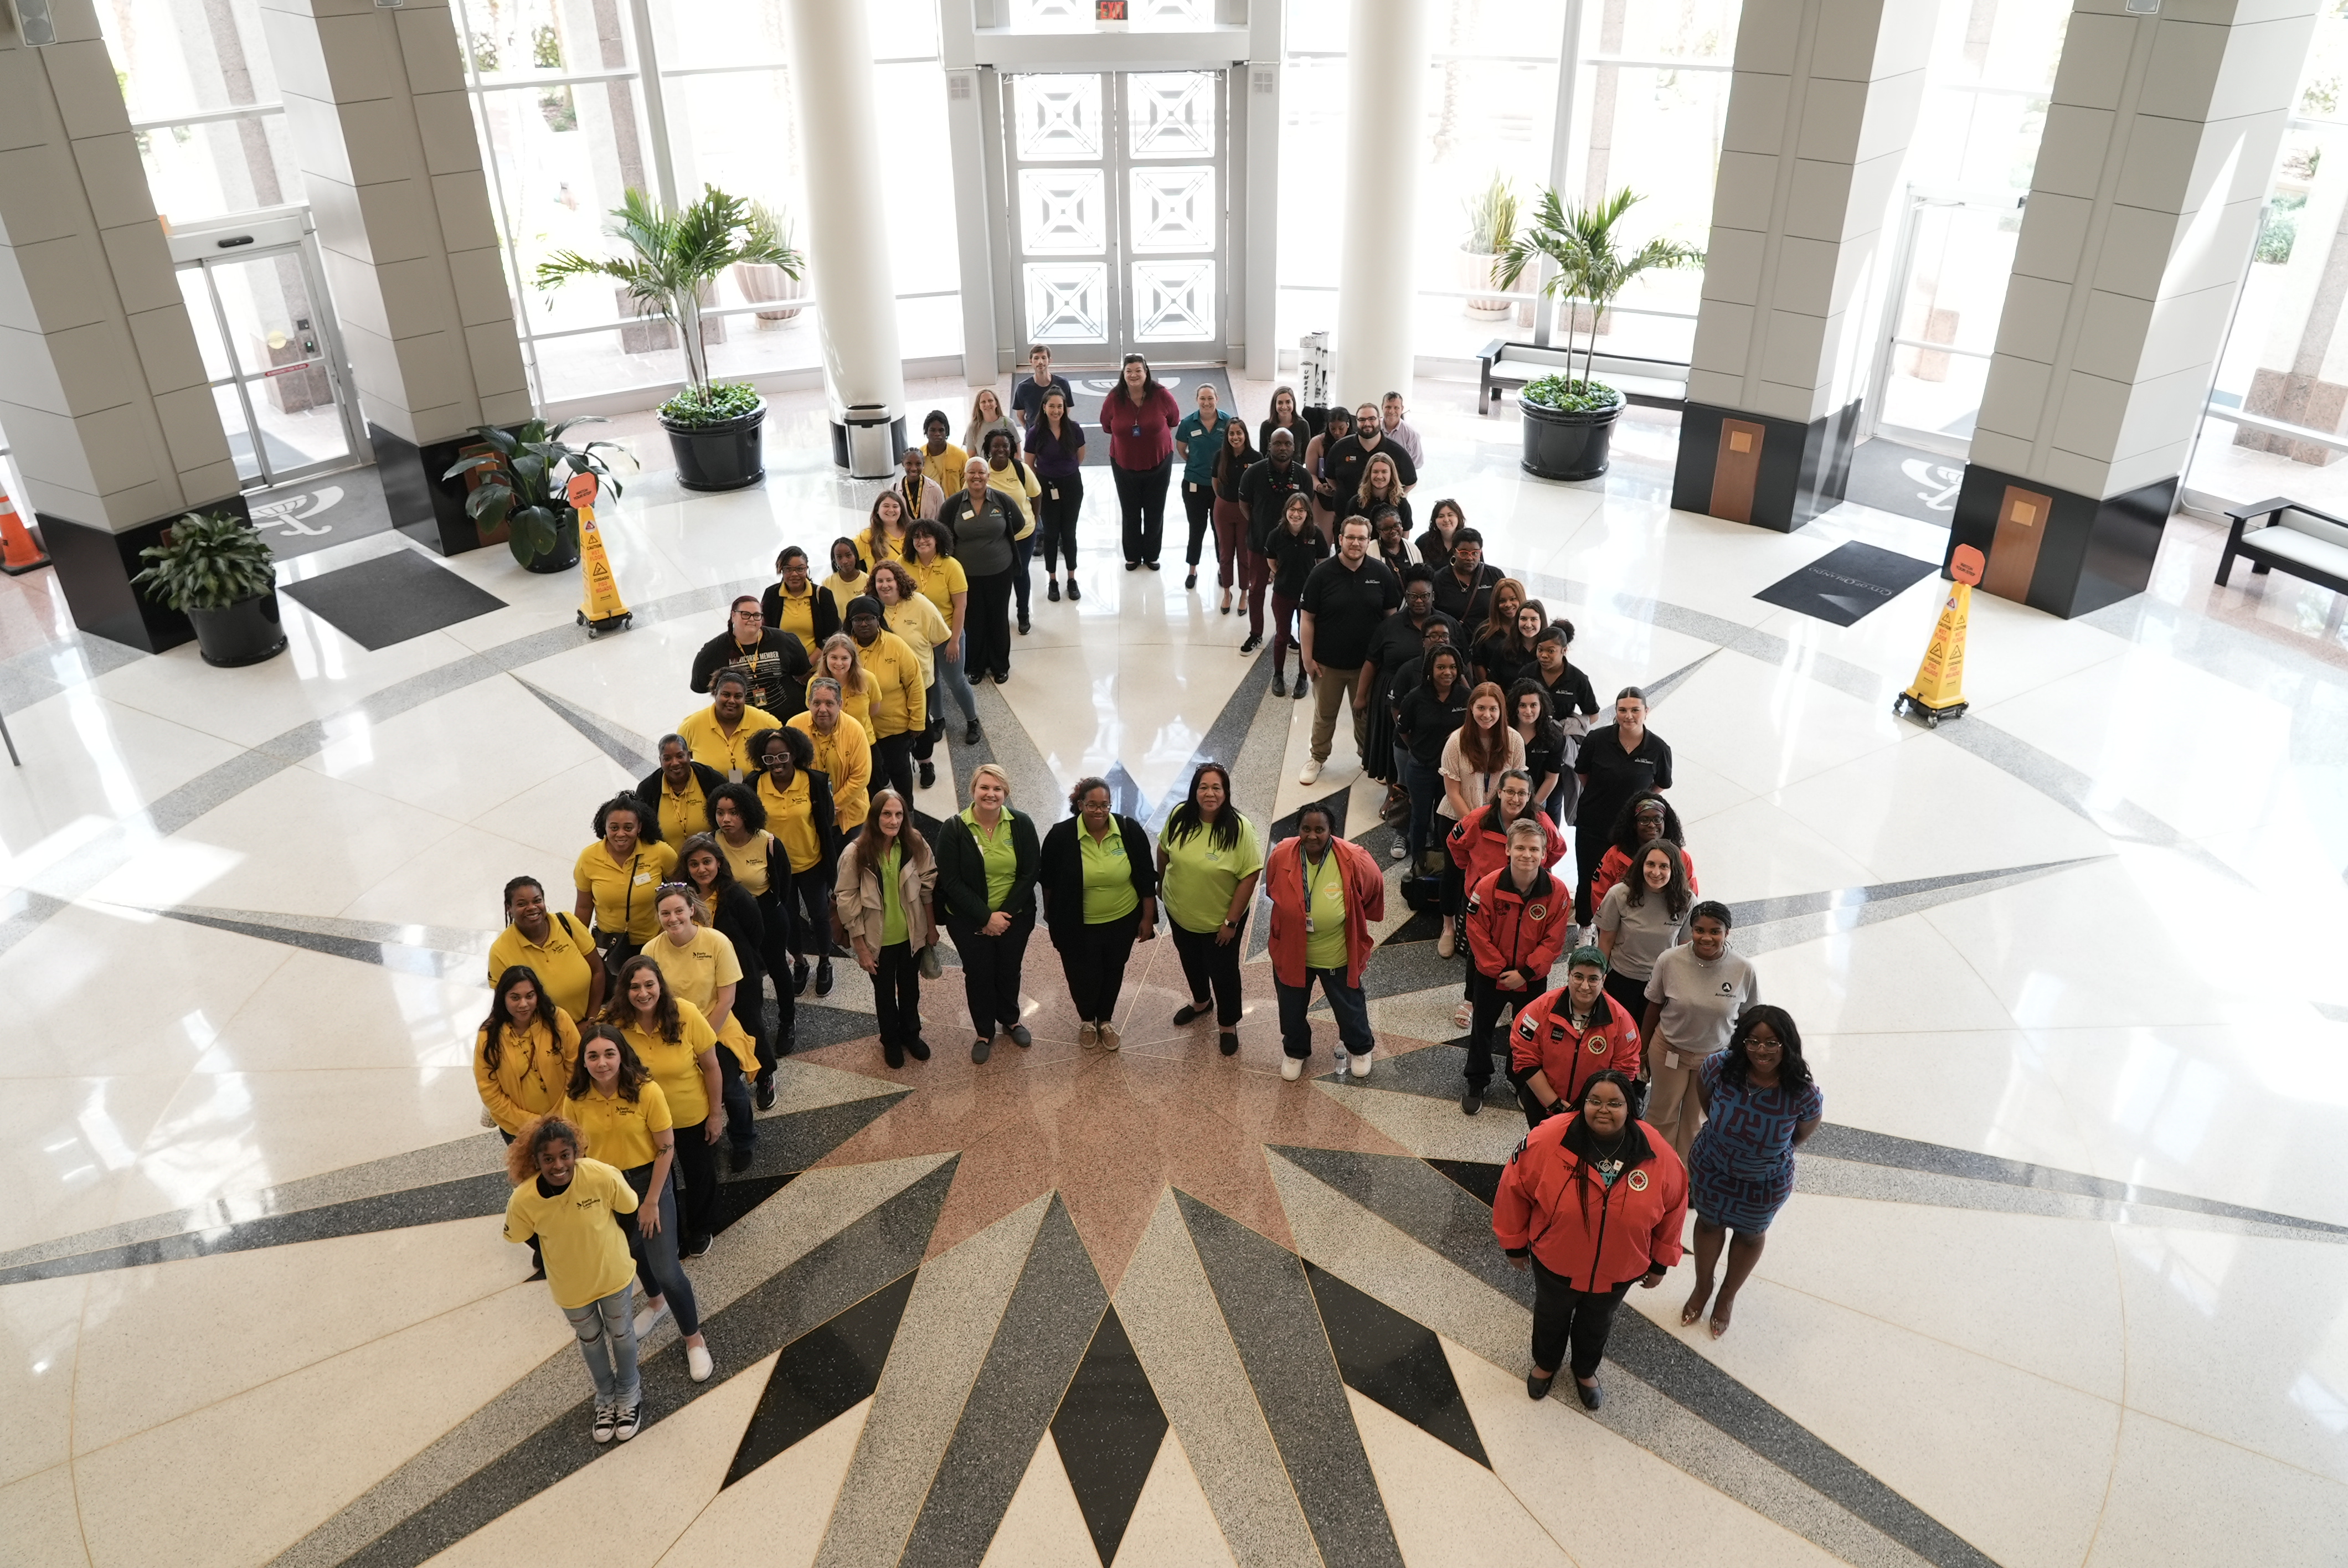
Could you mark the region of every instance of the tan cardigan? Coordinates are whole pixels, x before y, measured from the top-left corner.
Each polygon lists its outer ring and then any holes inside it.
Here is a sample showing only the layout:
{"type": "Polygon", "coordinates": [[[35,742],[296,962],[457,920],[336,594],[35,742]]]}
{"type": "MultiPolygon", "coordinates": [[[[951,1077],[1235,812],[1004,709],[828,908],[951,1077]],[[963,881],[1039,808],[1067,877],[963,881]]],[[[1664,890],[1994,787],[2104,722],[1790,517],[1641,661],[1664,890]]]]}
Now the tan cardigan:
{"type": "MultiPolygon", "coordinates": [[[[876,953],[881,948],[885,917],[884,899],[877,870],[859,871],[855,843],[844,846],[836,868],[834,901],[838,921],[851,943],[859,937],[876,953]]],[[[906,914],[909,941],[918,949],[934,922],[926,907],[931,904],[936,874],[934,858],[924,842],[918,855],[908,853],[900,869],[899,895],[906,914]]]]}

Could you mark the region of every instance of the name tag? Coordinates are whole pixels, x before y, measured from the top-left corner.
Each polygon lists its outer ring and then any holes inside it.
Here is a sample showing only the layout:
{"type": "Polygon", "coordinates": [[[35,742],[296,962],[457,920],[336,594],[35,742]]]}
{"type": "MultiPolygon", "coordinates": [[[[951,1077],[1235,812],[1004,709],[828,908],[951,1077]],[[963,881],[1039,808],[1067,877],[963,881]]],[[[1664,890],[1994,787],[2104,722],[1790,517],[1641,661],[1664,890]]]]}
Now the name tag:
{"type": "Polygon", "coordinates": [[[742,769],[736,768],[729,770],[729,782],[738,783],[746,776],[742,769]]]}
{"type": "Polygon", "coordinates": [[[639,872],[633,876],[633,885],[644,885],[651,883],[654,879],[652,873],[639,872]]]}

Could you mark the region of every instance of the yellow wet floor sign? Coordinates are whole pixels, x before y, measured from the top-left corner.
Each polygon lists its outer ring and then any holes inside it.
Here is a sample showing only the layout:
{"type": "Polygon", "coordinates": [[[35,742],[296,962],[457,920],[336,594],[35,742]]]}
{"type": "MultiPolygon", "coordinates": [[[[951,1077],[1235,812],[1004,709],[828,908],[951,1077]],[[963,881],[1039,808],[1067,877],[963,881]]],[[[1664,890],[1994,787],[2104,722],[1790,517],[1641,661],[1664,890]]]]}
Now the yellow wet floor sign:
{"type": "Polygon", "coordinates": [[[1981,551],[1972,546],[1959,546],[1951,560],[1952,586],[1913,683],[1895,700],[1894,712],[1915,720],[1931,728],[1963,712],[1969,705],[1962,694],[1962,677],[1971,589],[1981,579],[1985,560],[1981,551]]]}
{"type": "Polygon", "coordinates": [[[591,637],[603,630],[623,628],[629,624],[633,616],[621,599],[595,520],[593,507],[598,491],[597,481],[592,474],[574,475],[566,484],[566,497],[577,512],[584,598],[577,620],[589,628],[591,637]]]}

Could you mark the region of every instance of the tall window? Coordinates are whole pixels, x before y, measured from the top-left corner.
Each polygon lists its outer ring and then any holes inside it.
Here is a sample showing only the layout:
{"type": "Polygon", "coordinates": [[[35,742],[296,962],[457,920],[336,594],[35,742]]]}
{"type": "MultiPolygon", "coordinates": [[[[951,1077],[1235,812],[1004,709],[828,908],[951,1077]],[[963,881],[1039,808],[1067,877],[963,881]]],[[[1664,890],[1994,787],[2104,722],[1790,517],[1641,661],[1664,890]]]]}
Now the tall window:
{"type": "MultiPolygon", "coordinates": [[[[536,395],[546,404],[669,383],[681,374],[671,327],[638,317],[619,287],[582,278],[545,292],[532,282],[539,261],[558,250],[608,253],[607,217],[630,188],[689,201],[707,184],[767,206],[804,251],[804,153],[798,132],[782,14],[773,0],[454,0],[536,395]]],[[[869,8],[880,107],[881,146],[859,163],[904,176],[909,192],[907,242],[892,247],[902,352],[909,357],[959,354],[961,324],[953,206],[934,199],[932,176],[948,167],[944,97],[933,5],[923,0],[861,0],[869,8]]],[[[716,283],[704,317],[713,374],[742,378],[820,366],[815,301],[808,285],[763,267],[732,269],[716,283]]]]}
{"type": "Polygon", "coordinates": [[[2271,177],[2259,233],[2185,482],[2188,500],[2206,506],[2236,505],[2283,494],[2334,514],[2348,508],[2348,333],[2341,329],[2348,306],[2348,0],[2324,0],[2271,177]]]}
{"type": "Polygon", "coordinates": [[[262,34],[259,0],[110,0],[98,8],[102,33],[117,69],[155,204],[166,220],[180,223],[305,200],[287,142],[274,72],[262,34]]]}

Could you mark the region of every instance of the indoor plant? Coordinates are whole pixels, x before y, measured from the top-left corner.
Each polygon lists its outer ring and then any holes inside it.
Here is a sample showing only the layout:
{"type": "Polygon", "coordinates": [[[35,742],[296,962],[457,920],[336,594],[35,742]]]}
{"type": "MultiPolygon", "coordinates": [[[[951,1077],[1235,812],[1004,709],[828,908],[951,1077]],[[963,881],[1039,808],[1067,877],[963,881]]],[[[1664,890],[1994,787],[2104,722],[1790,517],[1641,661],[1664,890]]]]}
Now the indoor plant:
{"type": "Polygon", "coordinates": [[[540,288],[552,289],[570,278],[591,274],[616,280],[644,312],[672,323],[685,362],[686,386],[657,410],[675,456],[679,483],[688,489],[720,490],[748,487],[763,479],[762,446],[763,403],[747,384],[720,385],[710,381],[701,315],[705,292],[728,267],[745,263],[769,265],[796,280],[803,272],[803,259],[789,244],[776,216],[763,207],[705,185],[701,198],[675,211],[664,210],[638,190],[628,190],[607,231],[627,246],[626,255],[596,258],[562,251],[541,263],[534,280],[540,288]]]}
{"type": "Polygon", "coordinates": [[[1624,403],[1620,390],[1592,379],[1595,343],[1607,308],[1629,283],[1647,272],[1703,265],[1703,252],[1674,241],[1654,237],[1634,251],[1624,251],[1621,231],[1623,217],[1640,199],[1626,188],[1595,206],[1566,208],[1554,189],[1542,191],[1533,226],[1514,239],[1504,253],[1500,282],[1512,287],[1526,268],[1546,256],[1555,267],[1540,292],[1566,302],[1566,374],[1540,377],[1528,384],[1518,399],[1523,421],[1523,468],[1541,477],[1587,480],[1606,471],[1612,430],[1624,403]],[[1589,305],[1589,337],[1580,378],[1571,374],[1582,302],[1589,305]]]}
{"type": "Polygon", "coordinates": [[[191,513],[182,517],[165,532],[158,545],[141,549],[139,557],[149,564],[131,579],[149,599],[189,616],[201,656],[207,663],[225,667],[256,664],[287,647],[275,591],[274,558],[267,543],[246,518],[229,512],[191,513]]]}
{"type": "Polygon", "coordinates": [[[619,449],[610,442],[592,442],[578,447],[563,444],[563,434],[581,424],[603,422],[589,416],[551,427],[535,418],[510,431],[491,425],[476,428],[474,434],[489,450],[461,458],[442,476],[450,478],[479,471],[465,503],[468,513],[482,528],[508,528],[507,543],[518,561],[532,572],[551,573],[574,567],[581,557],[577,517],[564,495],[569,478],[583,473],[596,477],[601,489],[616,498],[622,491],[597,451],[619,449]]]}
{"type": "MultiPolygon", "coordinates": [[[[1496,170],[1485,190],[1464,203],[1468,220],[1468,236],[1460,247],[1461,283],[1471,290],[1502,287],[1499,282],[1503,258],[1515,239],[1520,202],[1510,183],[1496,170]]],[[[1470,294],[1463,303],[1467,315],[1478,320],[1498,321],[1508,318],[1516,302],[1501,295],[1470,294]]]]}

